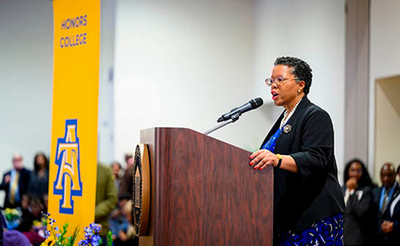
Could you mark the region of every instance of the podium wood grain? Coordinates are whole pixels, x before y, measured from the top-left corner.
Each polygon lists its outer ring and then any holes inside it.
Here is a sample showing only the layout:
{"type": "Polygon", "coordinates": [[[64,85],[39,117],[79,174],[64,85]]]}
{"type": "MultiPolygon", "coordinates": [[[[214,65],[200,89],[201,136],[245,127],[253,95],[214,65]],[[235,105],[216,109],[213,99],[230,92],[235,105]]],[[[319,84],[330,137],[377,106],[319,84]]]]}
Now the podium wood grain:
{"type": "Polygon", "coordinates": [[[273,171],[271,167],[261,171],[256,171],[248,165],[250,152],[241,149],[195,131],[183,128],[154,128],[141,131],[141,142],[149,145],[151,162],[151,182],[152,190],[149,235],[140,237],[139,245],[192,245],[190,246],[205,245],[261,245],[265,246],[272,245],[273,217],[273,171]]]}

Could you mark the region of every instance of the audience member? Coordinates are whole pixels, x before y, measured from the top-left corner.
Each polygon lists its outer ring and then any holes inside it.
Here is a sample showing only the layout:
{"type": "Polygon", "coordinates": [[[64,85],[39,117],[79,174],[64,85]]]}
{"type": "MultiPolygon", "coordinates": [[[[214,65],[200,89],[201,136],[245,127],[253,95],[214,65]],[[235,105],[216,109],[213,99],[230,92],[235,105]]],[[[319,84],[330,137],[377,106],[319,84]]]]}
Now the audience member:
{"type": "Polygon", "coordinates": [[[41,221],[41,211],[43,211],[44,207],[42,200],[35,196],[31,197],[24,195],[23,198],[21,210],[22,210],[22,214],[19,226],[18,226],[17,230],[23,233],[28,239],[32,245],[40,245],[46,238],[41,237],[38,232],[34,230],[34,223],[37,223],[41,221]]]}
{"type": "Polygon", "coordinates": [[[344,171],[344,181],[345,185],[344,188],[346,209],[344,217],[344,245],[369,245],[374,246],[376,245],[378,216],[378,209],[374,200],[374,189],[376,189],[364,164],[360,159],[353,159],[346,164],[344,171]]]}
{"type": "Polygon", "coordinates": [[[37,153],[34,158],[34,169],[31,176],[28,192],[35,196],[39,197],[40,199],[44,200],[44,196],[48,194],[49,172],[49,163],[47,158],[44,153],[37,153]]]}
{"type": "Polygon", "coordinates": [[[0,246],[4,245],[3,244],[3,237],[5,222],[5,220],[2,213],[0,211],[0,246]]]}
{"type": "Polygon", "coordinates": [[[133,175],[134,167],[133,165],[126,169],[126,170],[120,182],[120,186],[118,194],[119,198],[120,199],[126,199],[124,200],[130,199],[132,198],[133,186],[133,175]]]}
{"type": "Polygon", "coordinates": [[[125,200],[125,202],[130,199],[132,198],[133,186],[133,178],[134,164],[134,160],[132,154],[125,154],[125,160],[127,164],[127,167],[123,176],[120,181],[120,185],[118,193],[119,199],[125,200]]]}
{"type": "Polygon", "coordinates": [[[25,235],[20,232],[16,230],[6,230],[3,234],[3,245],[6,246],[29,246],[31,245],[29,241],[25,235]]]}
{"type": "Polygon", "coordinates": [[[379,224],[380,224],[380,241],[378,245],[389,246],[396,245],[400,245],[400,239],[398,229],[398,220],[400,216],[400,208],[396,206],[400,192],[400,188],[398,182],[396,182],[396,171],[394,165],[391,163],[385,163],[382,167],[380,173],[382,184],[377,201],[379,205],[380,215],[381,216],[379,224]]]}
{"type": "Polygon", "coordinates": [[[0,185],[0,190],[5,190],[4,208],[12,208],[21,206],[21,199],[23,195],[27,193],[30,180],[31,172],[23,167],[23,157],[19,154],[15,154],[12,159],[13,169],[9,171],[4,174],[2,182],[0,185]]]}
{"type": "Polygon", "coordinates": [[[110,214],[115,207],[117,202],[117,194],[113,180],[112,175],[111,169],[107,166],[98,162],[97,169],[97,174],[96,195],[95,218],[95,223],[101,224],[102,228],[100,235],[102,239],[102,245],[107,245],[107,235],[109,228],[108,218],[110,214]]]}
{"type": "Polygon", "coordinates": [[[118,193],[120,185],[120,184],[123,174],[123,172],[121,164],[118,162],[113,162],[111,165],[112,172],[114,180],[115,186],[118,193]]]}
{"type": "Polygon", "coordinates": [[[125,169],[126,171],[129,167],[133,166],[134,162],[133,155],[130,153],[126,153],[125,155],[125,159],[126,165],[125,169]]]}
{"type": "Polygon", "coordinates": [[[127,201],[123,200],[120,200],[118,206],[118,213],[114,213],[110,221],[110,229],[113,234],[113,241],[115,246],[131,245],[135,245],[135,235],[133,226],[131,222],[132,200],[127,201]]]}

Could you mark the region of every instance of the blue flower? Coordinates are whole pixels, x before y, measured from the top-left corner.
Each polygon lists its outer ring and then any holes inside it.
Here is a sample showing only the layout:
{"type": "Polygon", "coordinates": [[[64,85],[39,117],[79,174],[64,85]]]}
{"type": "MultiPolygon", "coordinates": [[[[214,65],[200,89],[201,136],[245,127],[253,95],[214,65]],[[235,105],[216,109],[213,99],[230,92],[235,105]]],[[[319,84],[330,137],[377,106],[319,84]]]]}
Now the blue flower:
{"type": "Polygon", "coordinates": [[[80,246],[82,246],[89,245],[87,241],[86,240],[82,240],[77,244],[80,246]]]}
{"type": "Polygon", "coordinates": [[[100,244],[101,240],[100,236],[98,235],[93,235],[91,238],[91,245],[94,246],[98,246],[100,244]]]}
{"type": "Polygon", "coordinates": [[[101,230],[101,226],[99,224],[91,223],[89,226],[84,228],[84,233],[85,231],[84,238],[77,244],[80,246],[84,246],[88,245],[93,246],[97,246],[102,243],[101,237],[97,234],[99,234],[101,230]]]}

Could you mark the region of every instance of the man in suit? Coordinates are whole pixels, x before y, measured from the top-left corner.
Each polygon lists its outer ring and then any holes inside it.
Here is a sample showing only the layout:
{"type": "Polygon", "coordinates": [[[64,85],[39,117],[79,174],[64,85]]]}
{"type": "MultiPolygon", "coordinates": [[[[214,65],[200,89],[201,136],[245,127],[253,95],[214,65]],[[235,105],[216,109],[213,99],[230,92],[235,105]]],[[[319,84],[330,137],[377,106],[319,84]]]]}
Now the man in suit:
{"type": "Polygon", "coordinates": [[[23,195],[27,193],[29,181],[30,181],[31,172],[23,167],[23,157],[19,154],[15,154],[12,159],[13,169],[9,171],[4,174],[2,182],[0,185],[0,190],[5,190],[6,195],[5,196],[3,207],[6,208],[13,208],[21,206],[21,199],[23,195]]]}
{"type": "Polygon", "coordinates": [[[381,243],[378,245],[385,245],[389,246],[396,245],[400,245],[399,227],[398,220],[400,216],[400,208],[394,209],[397,202],[400,195],[400,187],[396,179],[396,171],[394,165],[391,163],[385,163],[382,167],[380,173],[382,184],[378,198],[378,203],[381,217],[380,221],[380,225],[381,243]]]}

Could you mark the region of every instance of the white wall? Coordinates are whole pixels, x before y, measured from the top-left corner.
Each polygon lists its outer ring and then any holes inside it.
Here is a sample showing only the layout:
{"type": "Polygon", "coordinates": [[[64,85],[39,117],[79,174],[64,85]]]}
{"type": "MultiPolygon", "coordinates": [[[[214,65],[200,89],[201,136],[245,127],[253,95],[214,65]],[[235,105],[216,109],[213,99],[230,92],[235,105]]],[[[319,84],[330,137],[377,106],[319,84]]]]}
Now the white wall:
{"type": "MultiPolygon", "coordinates": [[[[371,30],[370,71],[370,98],[371,98],[369,115],[369,134],[370,138],[369,143],[369,160],[375,160],[375,170],[379,170],[379,169],[383,163],[378,163],[374,155],[375,149],[375,92],[376,94],[375,81],[378,79],[386,78],[400,75],[400,44],[399,46],[400,34],[399,30],[400,28],[400,1],[394,0],[371,0],[371,30]]],[[[379,173],[375,172],[375,181],[379,182],[379,173]]],[[[395,163],[393,164],[397,165],[400,163],[395,163]]]]}
{"type": "MultiPolygon", "coordinates": [[[[127,1],[118,1],[116,26],[115,89],[115,154],[121,159],[125,151],[132,151],[139,140],[139,130],[157,126],[187,127],[202,132],[214,126],[218,117],[223,113],[253,97],[252,83],[254,56],[254,33],[253,6],[250,1],[127,1]]],[[[246,134],[248,129],[242,120],[212,135],[234,143],[250,144],[251,134],[246,134]],[[248,142],[240,141],[239,135],[248,142]]],[[[256,120],[251,113],[242,117],[264,124],[256,120]]]]}
{"type": "Polygon", "coordinates": [[[310,98],[329,112],[333,120],[336,134],[336,153],[339,166],[343,163],[344,103],[344,1],[250,1],[229,0],[211,1],[142,1],[122,0],[117,3],[115,75],[115,157],[121,159],[125,151],[132,151],[139,140],[140,129],[158,126],[187,127],[202,132],[215,125],[218,117],[235,106],[239,106],[251,98],[261,96],[267,104],[260,109],[243,115],[239,121],[212,134],[219,139],[250,150],[256,150],[260,143],[282,109],[274,108],[263,79],[270,75],[275,57],[283,55],[298,56],[309,62],[314,71],[314,82],[311,88],[310,98]]]}
{"type": "Polygon", "coordinates": [[[376,128],[375,133],[375,161],[377,164],[374,171],[377,180],[380,176],[380,170],[382,165],[387,162],[392,162],[397,166],[400,162],[400,154],[399,156],[400,143],[399,139],[400,133],[400,102],[399,98],[400,92],[400,76],[377,80],[375,87],[376,91],[375,104],[376,108],[375,117],[376,115],[375,124],[376,128]]]}
{"type": "Polygon", "coordinates": [[[0,174],[12,167],[11,160],[14,151],[23,154],[25,167],[33,168],[33,158],[36,151],[43,151],[48,155],[50,151],[52,99],[52,71],[53,37],[52,32],[53,20],[51,0],[0,0],[0,7],[0,134],[0,174]]]}

